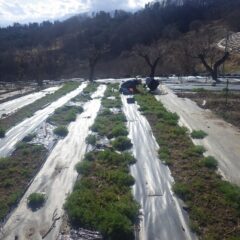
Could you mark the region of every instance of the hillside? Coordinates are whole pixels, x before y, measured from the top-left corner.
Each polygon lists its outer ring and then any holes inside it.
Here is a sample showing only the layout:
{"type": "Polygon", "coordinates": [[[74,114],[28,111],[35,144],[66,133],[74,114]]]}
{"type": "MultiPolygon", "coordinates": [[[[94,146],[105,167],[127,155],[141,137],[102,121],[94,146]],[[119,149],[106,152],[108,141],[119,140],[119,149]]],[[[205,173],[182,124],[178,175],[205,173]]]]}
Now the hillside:
{"type": "MultiPolygon", "coordinates": [[[[95,77],[117,77],[140,75],[147,75],[149,70],[143,59],[139,58],[133,50],[140,45],[153,56],[157,51],[161,59],[155,72],[162,75],[169,74],[200,74],[206,72],[198,59],[188,56],[187,51],[194,52],[198,47],[199,40],[205,41],[206,37],[211,38],[211,45],[216,44],[226,36],[227,31],[235,32],[239,31],[240,7],[240,0],[189,0],[179,1],[168,0],[163,2],[153,2],[146,5],[144,9],[134,13],[117,10],[112,14],[104,12],[99,12],[90,17],[85,15],[78,15],[62,22],[58,21],[54,22],[32,23],[25,25],[15,24],[10,27],[0,29],[0,81],[11,81],[53,79],[68,77],[89,77],[89,61],[97,52],[99,60],[96,68],[95,77]]],[[[231,72],[238,72],[240,59],[237,52],[232,52],[230,59],[226,64],[226,71],[231,72]]]]}

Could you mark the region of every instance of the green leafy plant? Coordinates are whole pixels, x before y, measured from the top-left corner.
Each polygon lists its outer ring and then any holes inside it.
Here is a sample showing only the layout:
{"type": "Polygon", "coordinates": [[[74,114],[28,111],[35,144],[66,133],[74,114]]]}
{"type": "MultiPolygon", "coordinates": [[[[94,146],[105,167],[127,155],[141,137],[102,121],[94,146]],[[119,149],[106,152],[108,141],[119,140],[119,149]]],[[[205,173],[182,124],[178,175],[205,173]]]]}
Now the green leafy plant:
{"type": "Polygon", "coordinates": [[[120,151],[122,151],[130,149],[132,147],[132,143],[131,142],[127,137],[121,136],[119,137],[118,137],[113,141],[112,142],[112,146],[116,149],[120,151]]]}
{"type": "Polygon", "coordinates": [[[175,183],[173,186],[173,190],[177,196],[179,196],[181,199],[186,200],[188,199],[190,195],[190,191],[188,186],[186,184],[180,183],[175,183]]]}
{"type": "Polygon", "coordinates": [[[93,147],[96,143],[97,139],[95,135],[89,135],[86,139],[86,143],[89,144],[93,145],[93,147]]]}
{"type": "Polygon", "coordinates": [[[67,136],[68,132],[68,129],[64,126],[60,126],[54,129],[54,134],[59,135],[57,136],[63,137],[67,136]]]}
{"type": "Polygon", "coordinates": [[[192,138],[197,139],[201,139],[205,138],[208,134],[201,130],[194,130],[193,132],[192,130],[191,136],[192,138]]]}
{"type": "Polygon", "coordinates": [[[76,166],[76,169],[79,174],[81,174],[88,175],[90,172],[90,170],[92,166],[92,162],[88,161],[84,160],[86,161],[79,162],[76,166]]]}
{"type": "Polygon", "coordinates": [[[35,210],[43,206],[46,200],[46,198],[45,194],[39,193],[33,193],[29,195],[28,200],[28,206],[33,210],[35,210]]]}
{"type": "Polygon", "coordinates": [[[217,160],[213,157],[211,156],[207,156],[209,157],[206,157],[201,161],[204,166],[210,169],[214,169],[213,170],[217,169],[218,164],[217,160]]]}

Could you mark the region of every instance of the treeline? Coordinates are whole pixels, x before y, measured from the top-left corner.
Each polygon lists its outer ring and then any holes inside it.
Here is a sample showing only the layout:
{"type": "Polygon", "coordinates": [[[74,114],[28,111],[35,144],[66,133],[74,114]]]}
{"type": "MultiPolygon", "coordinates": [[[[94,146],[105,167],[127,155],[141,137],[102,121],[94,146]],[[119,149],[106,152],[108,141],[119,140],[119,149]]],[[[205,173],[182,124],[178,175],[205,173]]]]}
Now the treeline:
{"type": "Polygon", "coordinates": [[[16,23],[12,26],[0,29],[0,80],[16,81],[17,80],[37,80],[45,78],[55,79],[64,76],[68,76],[80,74],[87,75],[88,59],[92,49],[98,49],[107,48],[108,50],[104,56],[104,61],[111,61],[116,60],[119,56],[125,52],[129,52],[135,46],[139,44],[150,45],[151,43],[160,39],[175,39],[189,31],[196,21],[207,23],[214,20],[223,20],[229,24],[230,28],[236,31],[240,29],[240,0],[165,0],[160,2],[154,2],[146,4],[145,8],[135,13],[131,13],[120,10],[117,10],[113,13],[100,12],[96,13],[91,16],[83,15],[79,15],[62,22],[58,21],[54,22],[33,23],[26,25],[21,25],[16,23]]]}

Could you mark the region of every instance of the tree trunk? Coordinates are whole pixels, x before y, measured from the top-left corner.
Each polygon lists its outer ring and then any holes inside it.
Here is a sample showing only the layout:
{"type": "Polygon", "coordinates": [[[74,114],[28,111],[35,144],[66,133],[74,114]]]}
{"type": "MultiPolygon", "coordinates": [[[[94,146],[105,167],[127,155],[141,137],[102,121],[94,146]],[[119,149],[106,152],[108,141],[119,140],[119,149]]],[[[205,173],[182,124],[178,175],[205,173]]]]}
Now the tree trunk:
{"type": "Polygon", "coordinates": [[[153,78],[154,78],[155,74],[156,68],[160,59],[160,57],[157,57],[154,62],[151,66],[151,70],[150,77],[153,78]]]}
{"type": "Polygon", "coordinates": [[[94,74],[96,65],[98,61],[99,57],[94,57],[96,58],[89,59],[89,69],[90,67],[89,76],[89,81],[92,82],[94,81],[94,74]]]}
{"type": "Polygon", "coordinates": [[[212,79],[218,83],[220,82],[218,78],[218,70],[219,66],[223,64],[227,59],[229,57],[229,53],[227,51],[222,58],[215,62],[213,69],[210,65],[209,66],[205,59],[205,56],[202,54],[198,55],[198,56],[202,63],[205,67],[207,71],[211,74],[212,79]]]}
{"type": "Polygon", "coordinates": [[[212,72],[211,70],[211,76],[214,81],[216,81],[216,83],[217,83],[221,82],[218,80],[218,69],[216,68],[215,70],[214,68],[212,72]]]}
{"type": "Polygon", "coordinates": [[[90,82],[93,82],[94,78],[94,75],[95,65],[90,65],[89,79],[90,82]]]}

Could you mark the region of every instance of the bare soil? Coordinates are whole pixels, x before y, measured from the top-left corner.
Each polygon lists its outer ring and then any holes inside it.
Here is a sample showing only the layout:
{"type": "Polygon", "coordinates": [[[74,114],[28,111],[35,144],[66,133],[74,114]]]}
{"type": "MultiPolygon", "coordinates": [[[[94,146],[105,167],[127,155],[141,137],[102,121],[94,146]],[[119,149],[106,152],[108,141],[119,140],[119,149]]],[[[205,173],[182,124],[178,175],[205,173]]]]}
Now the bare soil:
{"type": "Polygon", "coordinates": [[[228,122],[239,128],[240,128],[240,93],[230,92],[229,91],[228,96],[226,99],[226,94],[225,92],[221,92],[199,91],[201,92],[189,93],[178,93],[177,95],[180,97],[184,98],[188,98],[196,102],[201,108],[208,109],[212,110],[214,113],[221,117],[228,122]]]}

